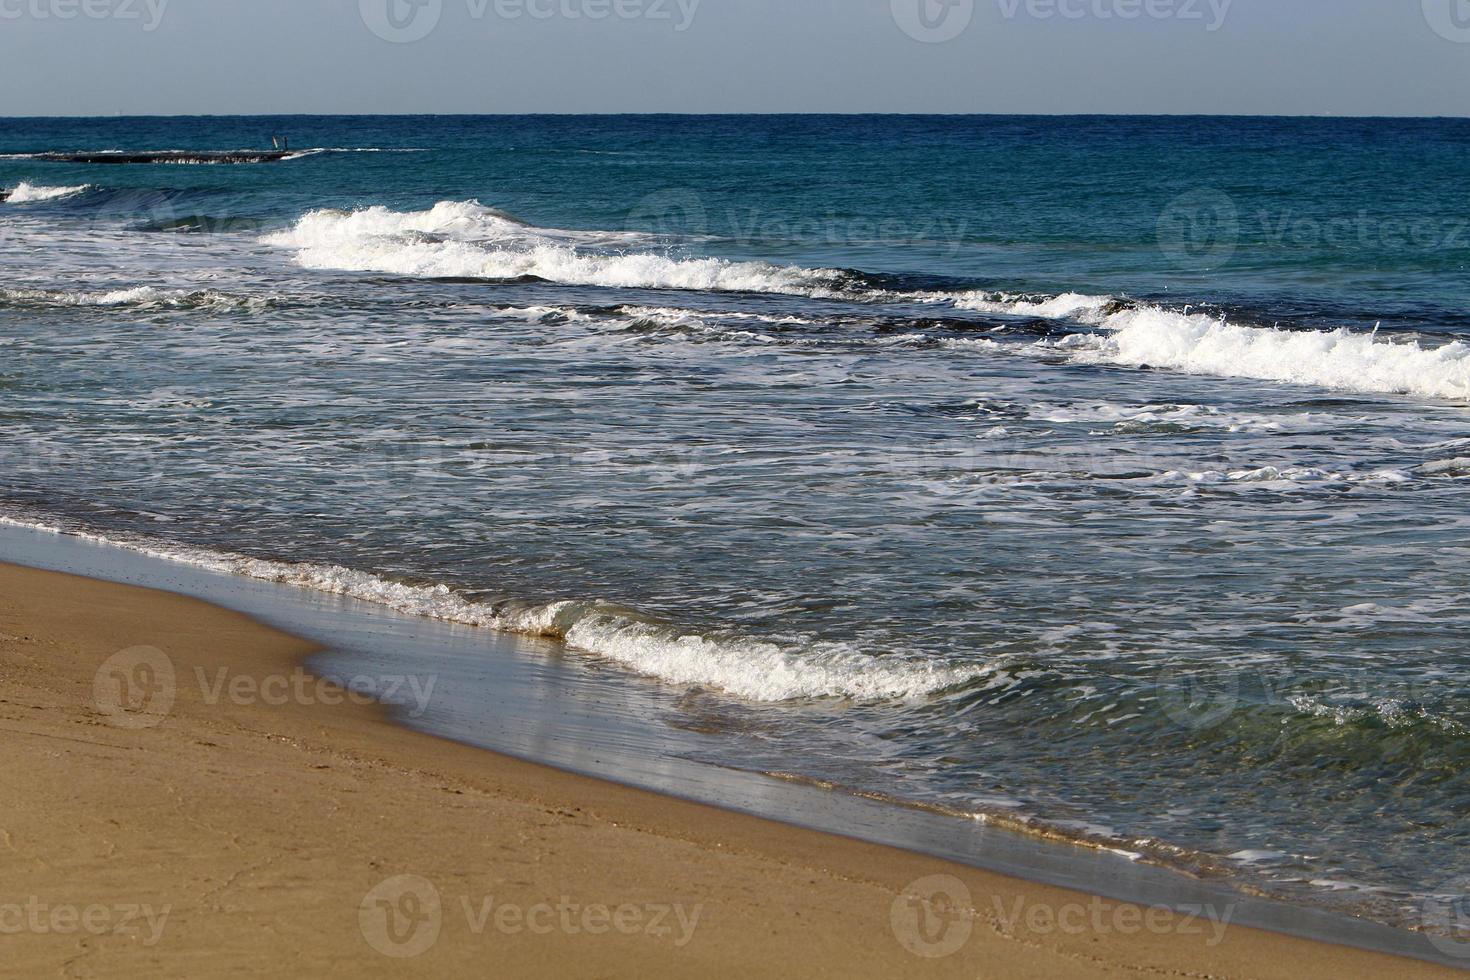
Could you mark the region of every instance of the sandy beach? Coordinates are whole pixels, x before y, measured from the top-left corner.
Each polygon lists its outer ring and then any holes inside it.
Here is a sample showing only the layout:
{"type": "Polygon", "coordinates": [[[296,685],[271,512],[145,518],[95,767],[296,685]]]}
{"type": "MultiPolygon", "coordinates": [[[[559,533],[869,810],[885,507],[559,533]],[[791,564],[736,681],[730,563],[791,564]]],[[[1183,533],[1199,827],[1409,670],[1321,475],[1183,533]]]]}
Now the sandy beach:
{"type": "Polygon", "coordinates": [[[0,567],[0,715],[11,750],[0,770],[0,856],[4,869],[0,930],[6,972],[14,975],[207,977],[252,972],[328,975],[670,976],[1079,977],[1151,974],[1227,977],[1452,976],[1450,969],[1232,926],[1225,910],[1198,917],[1120,904],[571,775],[412,732],[388,722],[385,710],[317,681],[299,667],[313,647],[230,612],[184,597],[6,565],[0,567]]]}

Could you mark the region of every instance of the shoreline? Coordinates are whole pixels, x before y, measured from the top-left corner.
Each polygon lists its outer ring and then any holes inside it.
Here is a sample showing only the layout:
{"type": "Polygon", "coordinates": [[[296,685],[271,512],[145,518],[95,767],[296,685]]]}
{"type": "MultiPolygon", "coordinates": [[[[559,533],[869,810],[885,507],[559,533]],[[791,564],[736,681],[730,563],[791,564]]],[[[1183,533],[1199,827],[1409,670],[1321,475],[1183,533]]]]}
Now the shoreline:
{"type": "Polygon", "coordinates": [[[732,764],[724,741],[739,729],[688,726],[690,715],[700,713],[682,689],[607,665],[556,640],[405,606],[390,580],[346,570],[347,583],[335,581],[342,569],[254,558],[142,537],[113,537],[75,525],[55,525],[38,515],[0,515],[0,547],[24,556],[18,564],[187,595],[241,613],[295,636],[313,638],[323,650],[309,664],[329,676],[369,667],[379,675],[421,674],[425,658],[467,694],[438,692],[433,713],[399,702],[398,723],[425,733],[526,761],[827,833],[835,833],[1042,883],[1076,888],[1124,901],[1184,906],[1235,903],[1244,924],[1305,938],[1458,965],[1458,947],[1450,957],[1416,930],[1423,906],[1388,921],[1367,911],[1285,896],[1220,872],[1222,865],[1191,865],[1139,849],[1139,842],[1070,831],[1044,817],[1021,818],[1003,809],[961,810],[818,779],[793,768],[732,764]],[[549,716],[564,730],[555,740],[539,737],[549,716]],[[485,664],[509,664],[486,674],[485,664]]]}
{"type": "MultiPolygon", "coordinates": [[[[22,859],[9,883],[50,927],[58,911],[135,913],[133,935],[60,928],[1,936],[14,964],[40,969],[92,955],[134,971],[189,963],[193,974],[291,962],[327,972],[437,971],[494,957],[515,975],[772,970],[817,975],[974,975],[1000,966],[1006,975],[1106,975],[1136,970],[1267,976],[1340,975],[1343,971],[1393,970],[1398,975],[1452,976],[1450,968],[1251,929],[1219,914],[1190,917],[1034,883],[905,851],[799,828],[539,765],[414,731],[393,721],[392,711],[300,673],[319,646],[193,598],[12,565],[0,565],[0,657],[11,667],[0,681],[6,729],[36,751],[18,754],[5,770],[6,798],[19,801],[4,824],[6,850],[22,859]],[[166,649],[176,695],[156,725],[112,724],[98,708],[98,665],[141,646],[166,649]],[[388,909],[427,909],[424,928],[374,931],[388,909]],[[934,914],[944,890],[969,892],[960,915],[934,914]],[[396,956],[425,941],[431,924],[436,938],[414,957],[396,956]],[[260,929],[276,936],[268,950],[258,940],[260,929]]],[[[140,676],[124,656],[122,676],[140,676]]]]}

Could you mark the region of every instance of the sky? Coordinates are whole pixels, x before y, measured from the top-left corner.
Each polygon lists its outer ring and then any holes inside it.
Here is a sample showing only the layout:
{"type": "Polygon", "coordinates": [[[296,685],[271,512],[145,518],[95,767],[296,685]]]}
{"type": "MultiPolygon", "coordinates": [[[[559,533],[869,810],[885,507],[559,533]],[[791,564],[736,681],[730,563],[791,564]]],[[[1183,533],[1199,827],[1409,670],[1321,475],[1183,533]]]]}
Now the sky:
{"type": "Polygon", "coordinates": [[[1470,116],[1470,0],[0,0],[0,115],[371,113],[695,112],[1170,113],[1324,115],[1470,116]]]}

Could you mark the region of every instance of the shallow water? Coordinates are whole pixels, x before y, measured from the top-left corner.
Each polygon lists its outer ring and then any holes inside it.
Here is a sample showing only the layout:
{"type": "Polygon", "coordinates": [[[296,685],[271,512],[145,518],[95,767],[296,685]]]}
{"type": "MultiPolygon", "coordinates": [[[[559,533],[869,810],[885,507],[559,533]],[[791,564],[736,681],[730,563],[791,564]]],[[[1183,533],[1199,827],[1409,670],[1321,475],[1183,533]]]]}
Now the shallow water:
{"type": "Polygon", "coordinates": [[[1464,892],[1470,663],[1464,644],[1470,348],[1464,348],[1469,207],[1462,167],[1470,124],[1449,121],[809,118],[9,121],[0,126],[0,187],[27,187],[0,208],[0,458],[9,513],[467,623],[558,636],[599,663],[690,692],[686,714],[655,723],[729,736],[699,749],[706,761],[791,775],[953,812],[1042,827],[1294,899],[1407,923],[1429,895],[1464,892]],[[72,166],[27,158],[43,150],[240,148],[288,125],[295,145],[341,149],[256,166],[72,166]]]}

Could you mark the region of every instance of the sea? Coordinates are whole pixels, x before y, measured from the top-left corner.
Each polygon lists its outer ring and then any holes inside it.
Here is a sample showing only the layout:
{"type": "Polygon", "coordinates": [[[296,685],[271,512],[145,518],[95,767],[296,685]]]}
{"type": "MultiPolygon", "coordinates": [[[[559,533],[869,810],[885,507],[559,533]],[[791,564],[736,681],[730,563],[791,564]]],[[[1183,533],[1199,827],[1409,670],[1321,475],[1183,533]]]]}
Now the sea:
{"type": "Polygon", "coordinates": [[[806,115],[0,119],[0,516],[13,523],[85,534],[176,560],[361,599],[481,631],[553,638],[573,671],[679,696],[677,712],[646,723],[710,735],[705,762],[1113,852],[1286,901],[1411,927],[1470,883],[1470,120],[806,115]],[[45,152],[269,150],[273,136],[290,141],[285,159],[236,165],[177,155],[167,164],[58,163],[45,152]]]}

